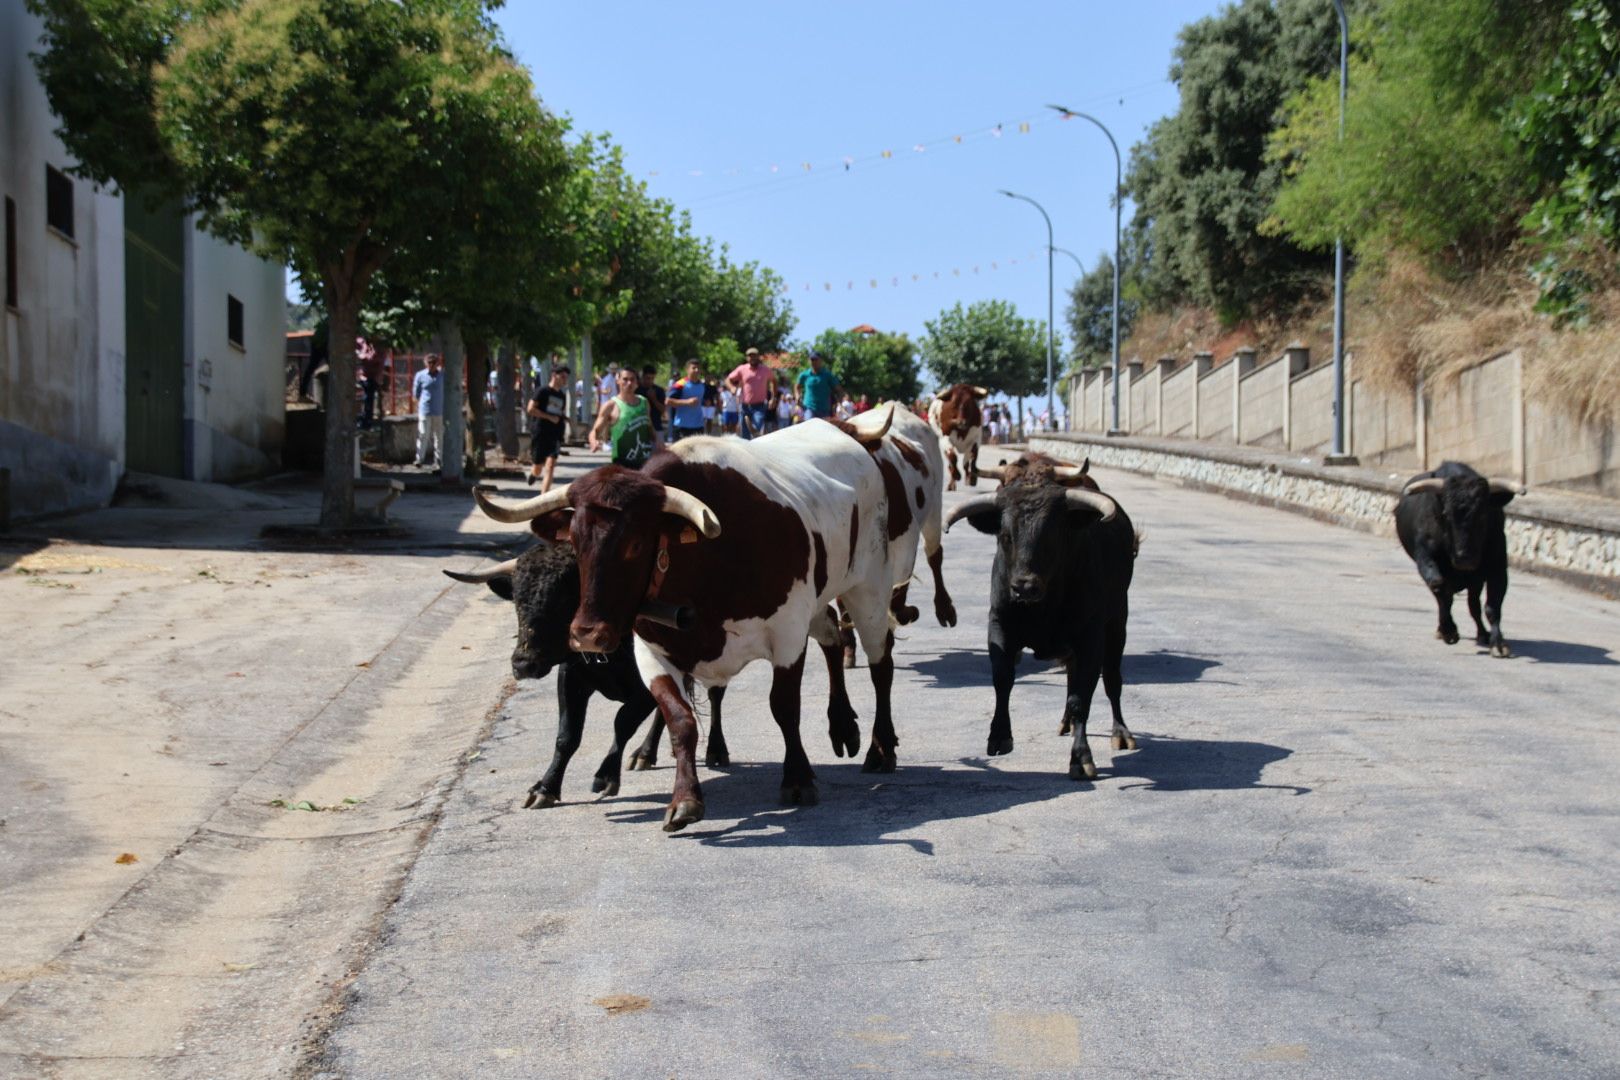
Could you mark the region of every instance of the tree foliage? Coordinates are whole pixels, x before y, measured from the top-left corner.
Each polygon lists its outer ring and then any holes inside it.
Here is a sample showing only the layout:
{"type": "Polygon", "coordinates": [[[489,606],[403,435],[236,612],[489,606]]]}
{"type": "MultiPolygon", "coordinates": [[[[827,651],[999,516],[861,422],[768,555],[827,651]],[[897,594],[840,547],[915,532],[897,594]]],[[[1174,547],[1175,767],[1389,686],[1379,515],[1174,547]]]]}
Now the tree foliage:
{"type": "Polygon", "coordinates": [[[1256,228],[1268,215],[1282,179],[1282,165],[1266,156],[1266,137],[1285,101],[1312,77],[1337,67],[1337,22],[1331,5],[1323,0],[1244,0],[1182,29],[1170,73],[1180,90],[1179,111],[1154,125],[1143,143],[1133,148],[1124,186],[1134,202],[1135,245],[1148,256],[1137,264],[1144,295],[1158,307],[1191,300],[1214,308],[1231,321],[1262,308],[1290,303],[1314,287],[1322,276],[1322,260],[1286,238],[1264,235],[1256,228]]]}
{"type": "MultiPolygon", "coordinates": [[[[1018,397],[1042,392],[1046,386],[1047,327],[1044,322],[1020,317],[1011,302],[993,300],[976,302],[965,308],[959,303],[925,324],[926,334],[919,345],[924,363],[943,387],[962,381],[1018,397]]],[[[1053,348],[1061,350],[1061,340],[1053,348]]]]}
{"type": "MultiPolygon", "coordinates": [[[[1071,368],[1082,368],[1099,366],[1111,360],[1113,340],[1113,260],[1108,254],[1102,253],[1094,260],[1092,269],[1083,275],[1070,290],[1068,306],[1065,315],[1072,344],[1069,358],[1071,368]]],[[[1122,342],[1129,337],[1141,306],[1138,287],[1128,273],[1121,290],[1119,335],[1122,342]]]]}

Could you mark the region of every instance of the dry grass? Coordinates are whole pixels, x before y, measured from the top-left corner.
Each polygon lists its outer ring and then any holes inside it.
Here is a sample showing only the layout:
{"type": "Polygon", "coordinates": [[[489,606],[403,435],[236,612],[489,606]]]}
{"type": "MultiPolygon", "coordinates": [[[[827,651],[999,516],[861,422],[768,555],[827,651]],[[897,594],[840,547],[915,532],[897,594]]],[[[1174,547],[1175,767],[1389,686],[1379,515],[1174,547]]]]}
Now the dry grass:
{"type": "MultiPolygon", "coordinates": [[[[1355,376],[1389,389],[1409,389],[1420,374],[1429,384],[1444,384],[1486,360],[1516,349],[1524,356],[1527,397],[1552,405],[1581,421],[1620,422],[1620,279],[1595,296],[1589,327],[1561,329],[1534,310],[1536,288],[1519,269],[1526,260],[1510,257],[1497,269],[1460,282],[1446,280],[1415,260],[1393,260],[1356,280],[1347,299],[1348,348],[1355,354],[1355,376]]],[[[1197,351],[1210,351],[1223,364],[1239,346],[1254,346],[1263,364],[1295,340],[1310,347],[1314,367],[1331,359],[1332,298],[1303,305],[1288,317],[1226,327],[1207,309],[1187,308],[1142,316],[1121,354],[1150,360],[1169,355],[1185,363],[1197,351]]]]}

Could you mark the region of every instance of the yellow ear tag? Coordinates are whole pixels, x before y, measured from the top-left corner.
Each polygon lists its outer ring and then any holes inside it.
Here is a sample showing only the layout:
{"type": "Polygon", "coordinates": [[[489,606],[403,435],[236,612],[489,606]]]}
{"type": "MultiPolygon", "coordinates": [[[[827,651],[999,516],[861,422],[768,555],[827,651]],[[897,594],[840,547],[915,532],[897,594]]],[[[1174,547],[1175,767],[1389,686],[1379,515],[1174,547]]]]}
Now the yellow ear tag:
{"type": "Polygon", "coordinates": [[[697,532],[693,528],[689,526],[684,528],[679,535],[679,542],[682,544],[691,544],[696,542],[698,538],[697,532]]]}
{"type": "Polygon", "coordinates": [[[667,573],[669,566],[669,558],[667,550],[661,549],[657,552],[656,568],[659,573],[667,573]]]}

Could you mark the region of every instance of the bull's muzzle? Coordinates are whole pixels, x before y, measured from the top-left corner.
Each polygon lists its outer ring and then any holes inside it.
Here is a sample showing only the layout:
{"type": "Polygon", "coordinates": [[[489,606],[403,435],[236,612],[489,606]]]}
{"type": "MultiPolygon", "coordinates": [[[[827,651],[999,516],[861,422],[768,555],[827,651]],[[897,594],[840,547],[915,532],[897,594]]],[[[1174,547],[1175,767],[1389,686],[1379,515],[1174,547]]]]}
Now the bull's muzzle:
{"type": "Polygon", "coordinates": [[[621,636],[618,630],[606,622],[588,622],[577,619],[570,625],[569,638],[569,645],[572,650],[581,653],[595,653],[606,654],[614,652],[619,646],[621,636]]]}
{"type": "Polygon", "coordinates": [[[1039,601],[1044,597],[1045,589],[1044,581],[1032,574],[1018,574],[1013,577],[1008,584],[1014,600],[1027,603],[1039,601]]]}

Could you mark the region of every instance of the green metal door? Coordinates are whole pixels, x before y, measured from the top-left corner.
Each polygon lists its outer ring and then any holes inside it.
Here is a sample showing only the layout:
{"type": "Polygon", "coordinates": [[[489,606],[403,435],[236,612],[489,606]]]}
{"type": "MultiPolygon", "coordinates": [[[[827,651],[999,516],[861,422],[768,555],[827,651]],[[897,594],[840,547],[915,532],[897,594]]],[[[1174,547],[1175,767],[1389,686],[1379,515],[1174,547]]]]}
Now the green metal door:
{"type": "Polygon", "coordinates": [[[169,203],[151,209],[140,194],[132,191],[125,198],[126,350],[126,439],[127,467],[131,470],[178,477],[183,475],[183,224],[177,204],[169,203]]]}

